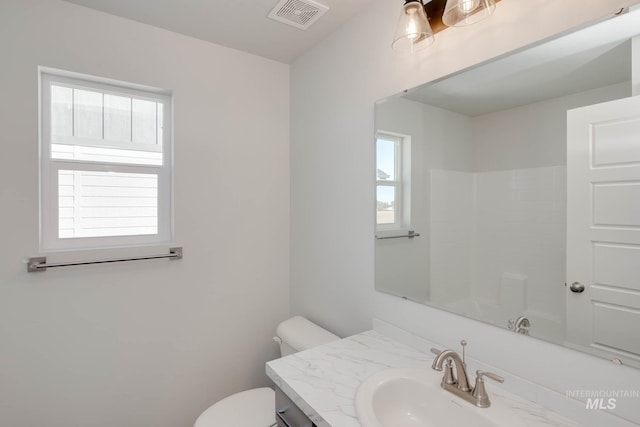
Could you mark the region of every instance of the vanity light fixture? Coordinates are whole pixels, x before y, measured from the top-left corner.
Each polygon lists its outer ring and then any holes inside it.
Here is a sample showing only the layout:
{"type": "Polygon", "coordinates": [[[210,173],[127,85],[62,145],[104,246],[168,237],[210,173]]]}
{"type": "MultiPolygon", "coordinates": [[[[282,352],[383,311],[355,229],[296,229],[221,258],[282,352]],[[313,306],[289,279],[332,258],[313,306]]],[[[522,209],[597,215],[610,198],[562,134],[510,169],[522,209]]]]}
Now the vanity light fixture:
{"type": "Polygon", "coordinates": [[[422,0],[405,0],[396,30],[392,44],[393,49],[404,52],[414,52],[425,48],[432,44],[434,40],[433,32],[430,25],[422,0]]]}
{"type": "Polygon", "coordinates": [[[443,23],[448,26],[453,26],[457,27],[469,25],[480,21],[492,14],[496,7],[495,0],[448,0],[442,17],[443,23]]]}
{"type": "Polygon", "coordinates": [[[405,0],[392,44],[393,49],[404,52],[412,52],[426,48],[434,42],[434,34],[450,26],[459,27],[469,25],[480,21],[492,14],[495,9],[497,0],[429,0],[425,6],[422,0],[405,0]]]}

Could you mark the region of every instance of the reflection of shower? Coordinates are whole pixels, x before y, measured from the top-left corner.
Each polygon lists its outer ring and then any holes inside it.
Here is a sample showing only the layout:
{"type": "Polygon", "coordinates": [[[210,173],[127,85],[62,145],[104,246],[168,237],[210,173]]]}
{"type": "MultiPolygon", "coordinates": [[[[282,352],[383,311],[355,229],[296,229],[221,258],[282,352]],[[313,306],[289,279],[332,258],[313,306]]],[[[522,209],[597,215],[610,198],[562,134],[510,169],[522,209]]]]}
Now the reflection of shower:
{"type": "Polygon", "coordinates": [[[508,329],[512,330],[517,333],[520,333],[525,335],[529,335],[529,330],[526,328],[530,327],[530,322],[525,316],[521,316],[514,320],[508,320],[508,329]]]}

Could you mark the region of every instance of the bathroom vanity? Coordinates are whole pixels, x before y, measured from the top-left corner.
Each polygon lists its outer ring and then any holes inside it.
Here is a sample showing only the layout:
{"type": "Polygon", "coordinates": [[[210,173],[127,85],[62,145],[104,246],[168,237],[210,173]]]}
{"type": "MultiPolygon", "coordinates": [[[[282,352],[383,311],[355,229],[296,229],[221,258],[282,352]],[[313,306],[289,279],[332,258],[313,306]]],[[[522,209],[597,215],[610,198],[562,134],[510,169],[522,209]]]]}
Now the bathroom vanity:
{"type": "Polygon", "coordinates": [[[278,386],[275,390],[276,398],[276,423],[278,427],[318,427],[278,386]]]}
{"type": "MultiPolygon", "coordinates": [[[[355,397],[359,386],[370,375],[391,368],[415,368],[430,370],[434,355],[428,351],[424,352],[422,346],[417,349],[373,330],[279,359],[268,362],[266,368],[267,374],[284,395],[317,427],[362,427],[355,410],[355,397]]],[[[562,427],[576,427],[580,425],[537,404],[519,397],[494,384],[487,384],[489,396],[518,417],[521,425],[529,427],[555,426],[562,427]]],[[[480,367],[470,361],[469,373],[480,367]]],[[[494,408],[480,409],[469,406],[473,410],[490,411],[494,408]]],[[[459,406],[469,404],[460,399],[459,406]]],[[[312,424],[299,424],[306,427],[312,424]]],[[[455,401],[456,397],[452,395],[451,399],[455,401]]]]}

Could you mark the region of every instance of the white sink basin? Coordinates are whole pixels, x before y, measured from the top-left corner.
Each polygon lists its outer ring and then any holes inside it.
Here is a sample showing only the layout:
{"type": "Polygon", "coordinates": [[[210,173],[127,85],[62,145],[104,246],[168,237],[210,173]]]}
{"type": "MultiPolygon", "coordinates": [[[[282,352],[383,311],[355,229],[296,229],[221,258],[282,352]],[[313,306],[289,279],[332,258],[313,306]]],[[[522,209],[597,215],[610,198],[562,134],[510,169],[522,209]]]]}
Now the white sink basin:
{"type": "Polygon", "coordinates": [[[440,387],[442,373],[426,368],[388,369],[369,376],[359,387],[356,394],[355,405],[358,418],[363,427],[516,427],[526,425],[506,405],[488,391],[493,405],[489,408],[478,408],[440,387]]]}

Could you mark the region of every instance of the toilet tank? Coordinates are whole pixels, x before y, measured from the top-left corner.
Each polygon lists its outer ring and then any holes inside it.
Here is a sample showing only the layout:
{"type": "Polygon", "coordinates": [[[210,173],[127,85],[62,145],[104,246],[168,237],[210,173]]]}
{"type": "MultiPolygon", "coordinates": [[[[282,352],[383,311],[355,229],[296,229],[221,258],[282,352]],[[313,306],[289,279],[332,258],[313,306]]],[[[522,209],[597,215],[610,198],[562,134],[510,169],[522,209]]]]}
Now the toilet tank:
{"type": "Polygon", "coordinates": [[[275,340],[280,344],[281,355],[284,357],[290,354],[334,341],[339,340],[339,337],[313,323],[301,316],[295,316],[279,324],[277,328],[275,340]]]}

